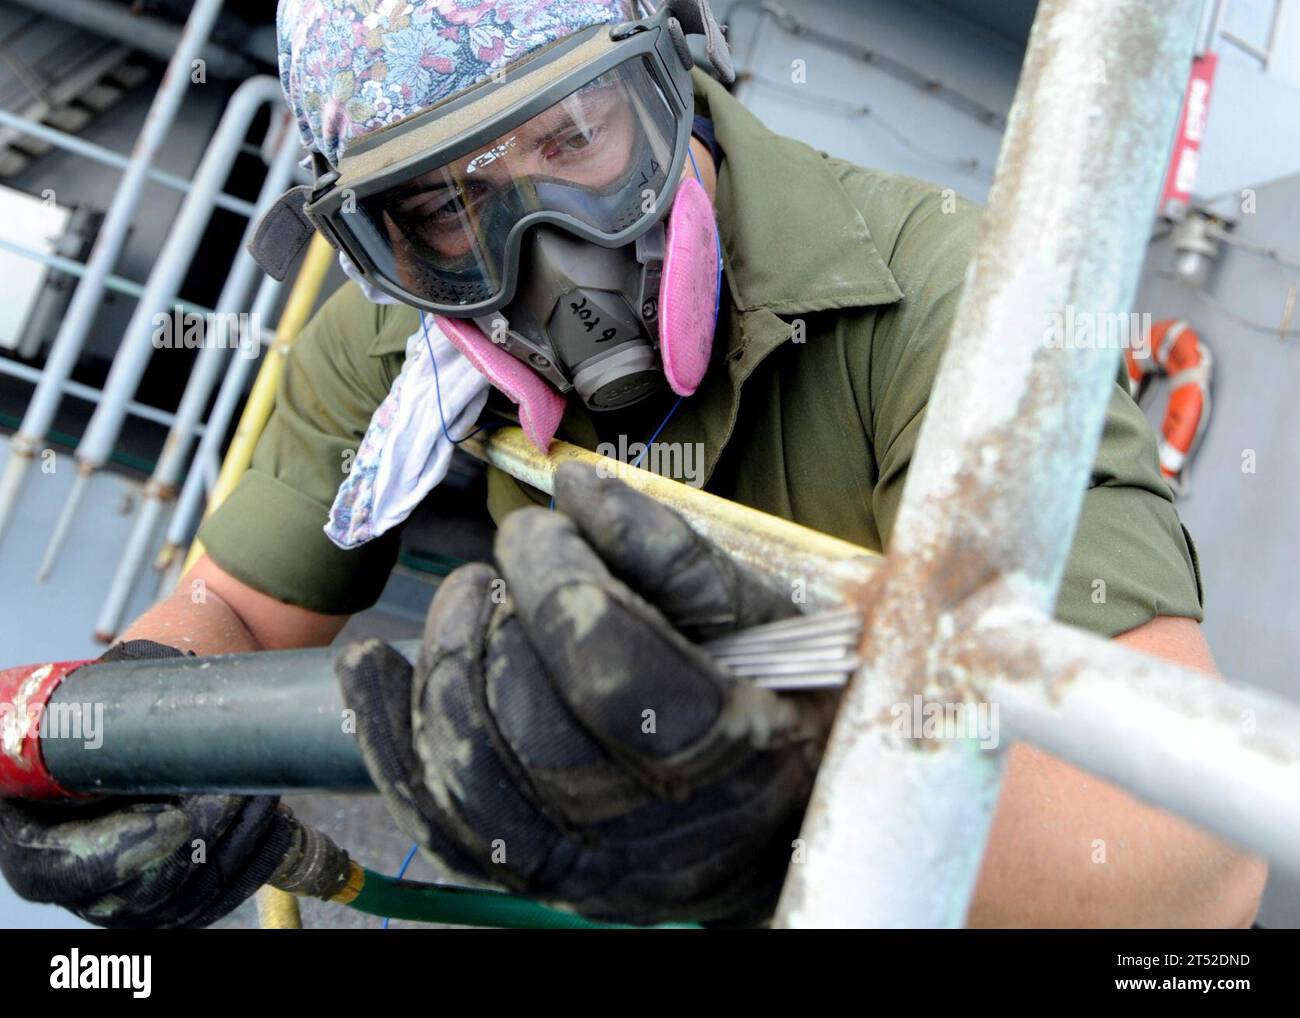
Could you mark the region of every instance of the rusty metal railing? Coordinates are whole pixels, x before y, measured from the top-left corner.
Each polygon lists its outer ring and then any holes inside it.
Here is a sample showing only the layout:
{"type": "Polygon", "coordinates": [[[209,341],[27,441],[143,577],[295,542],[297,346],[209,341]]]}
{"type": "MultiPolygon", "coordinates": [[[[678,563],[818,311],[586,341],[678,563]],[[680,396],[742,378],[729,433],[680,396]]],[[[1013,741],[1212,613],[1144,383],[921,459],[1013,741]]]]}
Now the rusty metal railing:
{"type": "MultiPolygon", "coordinates": [[[[1064,676],[1043,674],[1033,652],[1015,662],[977,653],[988,627],[1019,634],[1050,616],[1075,529],[1114,378],[1118,344],[1102,350],[1045,343],[1051,316],[1072,307],[1094,316],[1129,311],[1198,24],[1199,0],[1045,0],[1039,6],[1002,146],[987,213],[909,472],[877,604],[864,632],[864,664],[842,707],[804,827],[808,862],[791,870],[780,910],[780,922],[792,925],[836,924],[870,916],[877,925],[952,926],[961,923],[972,893],[996,801],[1004,755],[981,752],[961,740],[918,745],[888,738],[889,706],[921,696],[988,702],[992,675],[1001,672],[1038,685],[1064,676]]],[[[1139,655],[1123,655],[1128,674],[1153,666],[1139,655]]],[[[1091,753],[1073,761],[1095,770],[1091,753]]]]}

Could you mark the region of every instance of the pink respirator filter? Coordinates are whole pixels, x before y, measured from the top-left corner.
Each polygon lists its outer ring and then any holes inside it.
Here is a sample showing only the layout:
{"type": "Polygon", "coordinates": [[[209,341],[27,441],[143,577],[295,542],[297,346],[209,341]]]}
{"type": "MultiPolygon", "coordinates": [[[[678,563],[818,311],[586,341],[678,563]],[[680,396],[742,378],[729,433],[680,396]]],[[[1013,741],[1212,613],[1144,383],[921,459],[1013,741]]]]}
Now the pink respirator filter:
{"type": "Polygon", "coordinates": [[[660,345],[665,375],[673,391],[683,397],[693,394],[702,380],[709,364],[716,322],[718,254],[718,232],[712,204],[698,179],[688,178],[680,186],[669,215],[659,303],[660,345]]]}

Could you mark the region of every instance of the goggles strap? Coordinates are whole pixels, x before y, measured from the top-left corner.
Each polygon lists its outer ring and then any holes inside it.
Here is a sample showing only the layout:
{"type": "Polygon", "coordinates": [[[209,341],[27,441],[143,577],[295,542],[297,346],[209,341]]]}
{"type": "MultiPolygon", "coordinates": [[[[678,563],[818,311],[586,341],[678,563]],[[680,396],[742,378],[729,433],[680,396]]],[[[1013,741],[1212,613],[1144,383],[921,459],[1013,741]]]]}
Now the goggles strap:
{"type": "Polygon", "coordinates": [[[313,189],[308,185],[299,185],[286,192],[263,215],[247,245],[247,251],[265,272],[278,281],[283,281],[299,255],[309,242],[315,230],[304,209],[313,189]]]}
{"type": "Polygon", "coordinates": [[[665,9],[670,16],[676,19],[687,33],[704,36],[706,54],[724,84],[733,84],[736,76],[727,41],[706,0],[666,0],[661,9],[665,9]]]}

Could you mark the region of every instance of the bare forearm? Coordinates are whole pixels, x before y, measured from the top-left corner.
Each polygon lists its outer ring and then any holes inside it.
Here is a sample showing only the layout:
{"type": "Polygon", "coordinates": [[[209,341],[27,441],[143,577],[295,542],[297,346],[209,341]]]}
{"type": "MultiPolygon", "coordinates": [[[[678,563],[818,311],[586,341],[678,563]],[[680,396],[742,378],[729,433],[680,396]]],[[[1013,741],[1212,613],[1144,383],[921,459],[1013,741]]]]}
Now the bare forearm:
{"type": "Polygon", "coordinates": [[[210,591],[192,593],[183,582],[170,596],[157,603],[136,620],[122,636],[122,640],[147,639],[202,656],[215,654],[248,652],[263,649],[235,611],[218,595],[210,591]]]}
{"type": "Polygon", "coordinates": [[[139,618],[124,634],[124,639],[149,639],[201,655],[327,645],[346,623],[347,616],[327,616],[278,600],[247,585],[227,573],[208,557],[204,555],[184,576],[173,593],[139,618]]]}
{"type": "MultiPolygon", "coordinates": [[[[1029,746],[1017,745],[1010,750],[1002,791],[982,871],[968,919],[972,926],[1118,927],[1131,926],[1221,927],[1249,925],[1257,910],[1267,871],[1264,863],[1159,810],[1139,802],[1120,789],[1029,746]]],[[[1213,660],[1195,621],[1161,617],[1117,639],[1131,647],[1203,671],[1214,672],[1213,660]]]]}
{"type": "Polygon", "coordinates": [[[1135,800],[1118,788],[1032,748],[1018,745],[1011,750],[998,811],[968,922],[971,926],[1060,927],[1224,927],[1249,925],[1257,909],[1266,869],[1261,863],[1170,815],[1135,800]]]}

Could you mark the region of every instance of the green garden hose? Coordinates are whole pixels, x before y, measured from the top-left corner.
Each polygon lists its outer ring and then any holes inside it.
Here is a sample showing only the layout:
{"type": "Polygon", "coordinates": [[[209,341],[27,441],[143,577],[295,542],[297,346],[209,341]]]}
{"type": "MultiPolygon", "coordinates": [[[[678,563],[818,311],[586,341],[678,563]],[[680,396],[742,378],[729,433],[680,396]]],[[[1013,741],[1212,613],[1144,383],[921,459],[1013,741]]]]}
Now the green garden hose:
{"type": "MultiPolygon", "coordinates": [[[[630,929],[638,927],[593,921],[569,912],[549,907],[527,898],[501,892],[399,880],[356,866],[348,888],[332,899],[364,913],[398,919],[454,925],[523,929],[630,929]]],[[[657,928],[699,928],[694,923],[665,924],[657,928]]]]}

